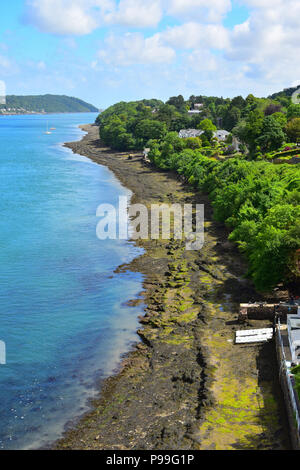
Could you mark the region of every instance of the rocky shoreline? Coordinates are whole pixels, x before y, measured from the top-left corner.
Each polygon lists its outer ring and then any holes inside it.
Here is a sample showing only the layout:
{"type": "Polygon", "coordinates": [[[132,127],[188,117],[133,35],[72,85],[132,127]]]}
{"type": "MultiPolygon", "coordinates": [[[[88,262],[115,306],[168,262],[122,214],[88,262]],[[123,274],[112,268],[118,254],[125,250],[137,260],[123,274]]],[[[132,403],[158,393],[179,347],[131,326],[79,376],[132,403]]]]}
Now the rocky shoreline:
{"type": "MultiPolygon", "coordinates": [[[[238,329],[238,304],[251,298],[259,299],[252,286],[243,278],[246,268],[234,245],[227,242],[227,234],[223,227],[213,221],[211,204],[206,196],[196,193],[175,175],[159,171],[144,164],[140,154],[128,159],[128,155],[114,152],[102,146],[99,139],[97,126],[81,126],[87,133],[80,142],[65,144],[75,152],[88,157],[112,170],[122,183],[133,192],[132,203],[139,202],[149,207],[152,203],[205,203],[205,245],[201,251],[186,251],[184,243],[176,240],[163,241],[159,240],[139,241],[138,245],[145,249],[145,254],[118,269],[138,271],[144,274],[144,291],[141,295],[146,305],[145,316],[140,319],[141,327],[138,331],[141,341],[123,360],[119,373],[103,382],[99,399],[94,402],[92,410],[80,420],[74,429],[68,430],[63,438],[54,445],[56,449],[140,450],[189,449],[194,450],[217,449],[288,449],[290,445],[279,383],[274,345],[270,343],[259,346],[237,346],[233,344],[234,330],[238,329]]],[[[262,322],[250,322],[254,326],[263,326],[262,322]]]]}

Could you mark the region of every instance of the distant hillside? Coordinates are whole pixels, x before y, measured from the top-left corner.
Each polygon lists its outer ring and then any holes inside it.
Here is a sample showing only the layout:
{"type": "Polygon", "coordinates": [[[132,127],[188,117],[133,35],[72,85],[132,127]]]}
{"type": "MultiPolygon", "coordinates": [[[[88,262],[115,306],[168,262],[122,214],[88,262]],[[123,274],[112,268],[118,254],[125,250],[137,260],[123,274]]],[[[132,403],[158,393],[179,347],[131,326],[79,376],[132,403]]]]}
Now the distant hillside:
{"type": "Polygon", "coordinates": [[[79,112],[99,112],[96,107],[77,98],[65,96],[66,95],[52,95],[49,94],[45,95],[20,96],[12,95],[8,95],[6,98],[6,105],[1,105],[0,108],[9,112],[35,112],[56,113],[79,112]]]}
{"type": "Polygon", "coordinates": [[[291,98],[294,92],[299,88],[300,88],[300,84],[299,82],[299,86],[295,87],[287,88],[280,92],[272,94],[272,95],[268,97],[273,100],[276,100],[280,102],[284,105],[289,105],[291,101],[291,98]]]}

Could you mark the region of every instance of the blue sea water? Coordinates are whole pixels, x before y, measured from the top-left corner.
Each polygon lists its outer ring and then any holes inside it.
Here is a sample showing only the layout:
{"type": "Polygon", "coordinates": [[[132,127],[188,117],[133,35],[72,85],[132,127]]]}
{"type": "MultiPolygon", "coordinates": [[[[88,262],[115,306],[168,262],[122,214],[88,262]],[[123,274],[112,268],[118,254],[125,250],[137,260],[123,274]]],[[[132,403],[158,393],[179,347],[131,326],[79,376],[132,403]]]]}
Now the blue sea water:
{"type": "Polygon", "coordinates": [[[37,448],[52,442],[60,436],[66,424],[88,410],[88,400],[97,394],[99,380],[111,374],[119,364],[121,356],[136,339],[137,317],[144,307],[127,307],[126,301],[138,297],[142,284],[142,276],[137,273],[113,273],[119,265],[136,257],[140,252],[129,240],[99,240],[96,236],[97,217],[95,212],[100,203],[118,204],[118,196],[131,195],[108,169],[72,152],[62,146],[62,142],[78,140],[84,135],[77,125],[95,121],[96,114],[41,115],[0,117],[0,213],[0,339],[7,344],[7,364],[0,366],[0,448],[11,449],[37,448]],[[50,135],[45,135],[47,122],[57,129],[50,135]]]}

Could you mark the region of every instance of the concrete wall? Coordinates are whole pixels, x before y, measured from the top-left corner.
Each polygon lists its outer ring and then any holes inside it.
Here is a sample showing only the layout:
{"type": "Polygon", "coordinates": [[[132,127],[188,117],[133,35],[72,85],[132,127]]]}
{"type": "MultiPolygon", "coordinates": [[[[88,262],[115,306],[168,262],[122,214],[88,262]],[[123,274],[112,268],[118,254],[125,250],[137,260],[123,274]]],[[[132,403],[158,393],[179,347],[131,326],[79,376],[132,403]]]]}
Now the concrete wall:
{"type": "MultiPolygon", "coordinates": [[[[290,434],[292,445],[294,450],[300,450],[300,436],[295,413],[295,406],[300,411],[300,405],[299,400],[297,396],[291,388],[294,386],[293,381],[288,379],[285,364],[285,359],[283,350],[280,339],[280,330],[276,328],[275,340],[276,346],[276,350],[278,362],[279,370],[279,378],[281,386],[283,393],[287,414],[290,434]]],[[[298,412],[298,424],[299,422],[299,411],[298,412]]]]}

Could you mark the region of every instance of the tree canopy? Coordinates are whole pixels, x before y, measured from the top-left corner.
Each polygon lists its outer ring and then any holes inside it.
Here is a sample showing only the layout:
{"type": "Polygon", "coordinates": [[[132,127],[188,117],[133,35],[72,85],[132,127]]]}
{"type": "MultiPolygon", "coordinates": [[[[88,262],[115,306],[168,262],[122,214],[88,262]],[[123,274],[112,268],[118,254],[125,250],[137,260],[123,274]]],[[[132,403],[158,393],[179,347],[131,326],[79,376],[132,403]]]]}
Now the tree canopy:
{"type": "Polygon", "coordinates": [[[172,97],[165,103],[158,100],[145,100],[127,103],[122,102],[110,107],[96,118],[100,128],[100,138],[110,147],[121,150],[142,149],[146,146],[150,148],[149,157],[153,164],[165,170],[176,171],[198,190],[208,193],[213,205],[215,219],[225,224],[230,230],[230,239],[236,243],[247,258],[249,267],[248,273],[259,290],[268,290],[280,282],[300,281],[300,274],[295,262],[295,253],[300,247],[300,165],[272,164],[278,156],[297,156],[300,151],[297,146],[300,142],[300,105],[291,104],[290,96],[283,93],[266,98],[258,98],[250,94],[245,98],[238,96],[232,99],[192,95],[186,102],[182,95],[172,97]],[[235,152],[231,133],[226,141],[221,143],[212,137],[217,128],[225,128],[239,139],[241,152],[235,152]],[[198,129],[204,131],[200,137],[179,138],[178,131],[182,129],[198,129]],[[188,113],[188,109],[194,109],[198,103],[197,113],[188,113]]]}

